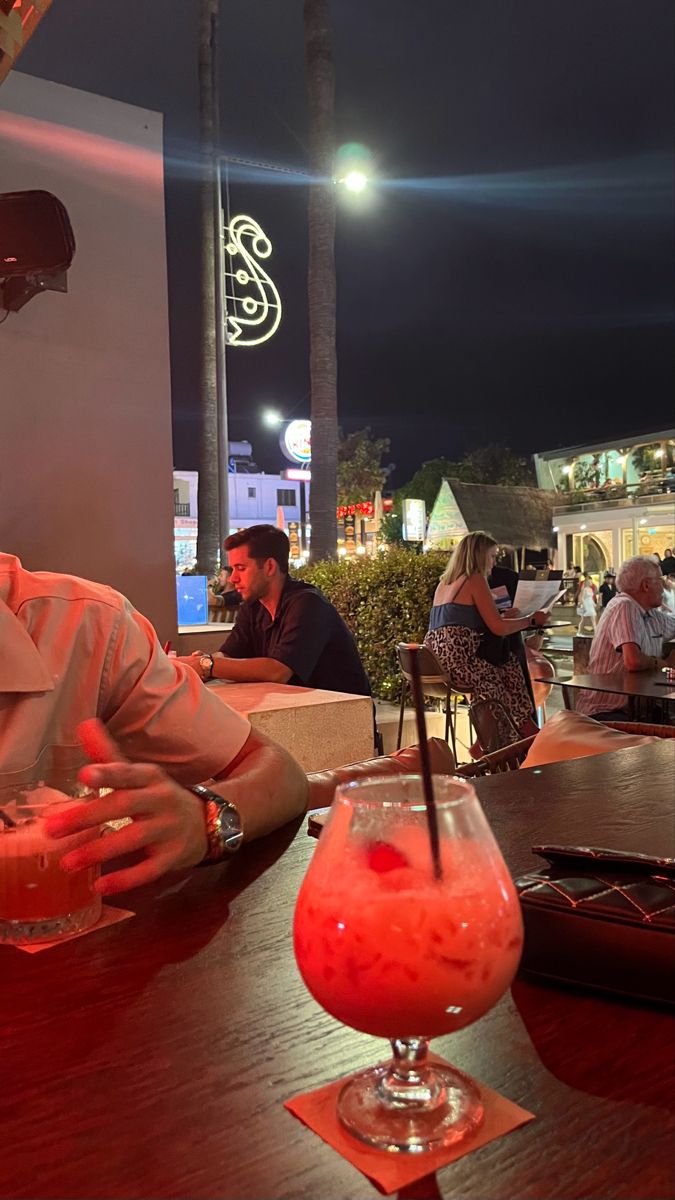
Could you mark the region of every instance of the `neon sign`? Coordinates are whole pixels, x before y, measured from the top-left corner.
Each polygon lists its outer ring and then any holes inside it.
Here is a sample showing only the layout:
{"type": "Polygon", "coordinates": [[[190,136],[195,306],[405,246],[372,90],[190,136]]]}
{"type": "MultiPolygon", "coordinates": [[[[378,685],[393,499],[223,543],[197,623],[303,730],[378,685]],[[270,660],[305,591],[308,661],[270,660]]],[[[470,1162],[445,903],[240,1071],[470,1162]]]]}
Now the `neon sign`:
{"type": "Polygon", "coordinates": [[[272,244],[260,226],[252,217],[243,214],[233,217],[225,228],[225,249],[230,262],[225,271],[227,314],[225,320],[226,342],[233,346],[252,346],[262,344],[273,336],[279,325],[282,313],[281,297],[273,281],[260,264],[260,260],[268,258],[272,252],[272,244]],[[247,290],[245,294],[238,294],[236,285],[247,290]]]}

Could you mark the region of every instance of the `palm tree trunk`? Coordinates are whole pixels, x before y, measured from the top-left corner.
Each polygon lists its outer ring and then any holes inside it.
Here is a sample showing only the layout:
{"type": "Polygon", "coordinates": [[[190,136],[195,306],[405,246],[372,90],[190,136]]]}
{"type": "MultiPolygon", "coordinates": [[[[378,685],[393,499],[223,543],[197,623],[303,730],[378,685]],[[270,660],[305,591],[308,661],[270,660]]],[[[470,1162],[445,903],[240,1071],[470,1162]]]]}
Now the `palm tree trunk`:
{"type": "Polygon", "coordinates": [[[334,71],[327,0],[304,0],[305,51],[310,130],[309,245],[308,289],[312,441],[312,478],[310,498],[311,561],[336,556],[337,461],[338,433],[337,408],[335,233],[336,207],[333,177],[335,147],[334,140],[334,71]]]}
{"type": "Polygon", "coordinates": [[[200,0],[199,21],[199,71],[201,162],[200,198],[201,210],[201,329],[199,479],[198,503],[197,570],[209,576],[215,574],[219,551],[218,422],[215,245],[215,173],[214,145],[216,129],[216,55],[219,0],[200,0]]]}

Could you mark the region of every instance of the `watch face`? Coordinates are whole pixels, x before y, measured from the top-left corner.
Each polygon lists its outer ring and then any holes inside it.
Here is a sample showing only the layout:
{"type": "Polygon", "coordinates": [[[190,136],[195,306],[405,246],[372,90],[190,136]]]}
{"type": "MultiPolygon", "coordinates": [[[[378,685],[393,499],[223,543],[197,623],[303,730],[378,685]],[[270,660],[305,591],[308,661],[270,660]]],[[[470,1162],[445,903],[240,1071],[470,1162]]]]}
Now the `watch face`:
{"type": "Polygon", "coordinates": [[[235,809],[229,806],[222,806],[216,822],[223,846],[227,853],[234,853],[239,847],[243,839],[243,834],[239,817],[235,809]]]}

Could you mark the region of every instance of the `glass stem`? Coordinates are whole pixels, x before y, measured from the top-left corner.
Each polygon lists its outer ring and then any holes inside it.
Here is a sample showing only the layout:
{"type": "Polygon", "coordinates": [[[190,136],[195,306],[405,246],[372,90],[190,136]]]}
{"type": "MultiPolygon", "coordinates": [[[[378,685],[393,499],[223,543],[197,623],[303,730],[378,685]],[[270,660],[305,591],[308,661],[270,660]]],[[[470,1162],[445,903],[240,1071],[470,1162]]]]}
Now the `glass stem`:
{"type": "Polygon", "coordinates": [[[427,1063],[428,1039],[424,1038],[391,1039],[393,1059],[387,1071],[381,1079],[377,1088],[381,1100],[389,1106],[398,1108],[426,1106],[435,1103],[439,1088],[427,1063]]]}

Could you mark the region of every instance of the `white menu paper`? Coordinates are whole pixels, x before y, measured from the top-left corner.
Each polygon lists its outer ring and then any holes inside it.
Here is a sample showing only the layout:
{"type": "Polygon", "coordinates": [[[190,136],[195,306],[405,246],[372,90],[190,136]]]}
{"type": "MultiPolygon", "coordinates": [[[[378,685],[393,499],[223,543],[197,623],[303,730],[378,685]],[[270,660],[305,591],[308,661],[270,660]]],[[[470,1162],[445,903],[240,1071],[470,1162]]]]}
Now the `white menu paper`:
{"type": "Polygon", "coordinates": [[[549,611],[553,606],[564,594],[566,589],[560,587],[560,580],[548,581],[527,581],[519,580],[514,601],[514,607],[519,610],[519,616],[528,616],[537,611],[549,611]]]}

